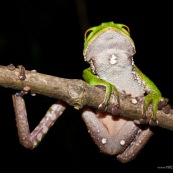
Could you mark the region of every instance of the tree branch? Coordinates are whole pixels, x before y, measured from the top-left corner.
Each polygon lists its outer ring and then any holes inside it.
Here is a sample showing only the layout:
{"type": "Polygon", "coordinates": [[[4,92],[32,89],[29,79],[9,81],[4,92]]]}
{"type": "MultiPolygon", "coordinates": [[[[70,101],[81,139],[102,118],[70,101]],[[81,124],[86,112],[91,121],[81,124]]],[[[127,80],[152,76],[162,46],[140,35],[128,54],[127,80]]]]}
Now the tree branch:
{"type": "MultiPolygon", "coordinates": [[[[18,67],[16,68],[12,66],[0,66],[0,85],[6,88],[10,88],[22,91],[25,87],[30,88],[30,92],[33,93],[43,95],[61,100],[66,102],[72,106],[76,109],[80,109],[86,106],[92,107],[97,109],[99,105],[104,99],[105,92],[100,88],[88,85],[87,83],[81,80],[77,79],[68,79],[57,77],[36,72],[32,71],[25,70],[26,78],[21,78],[21,74],[23,71],[18,67]]],[[[119,93],[120,99],[120,107],[119,111],[121,116],[130,118],[131,119],[137,119],[141,118],[144,98],[140,99],[137,103],[133,102],[130,97],[120,94],[119,93]]],[[[157,117],[159,124],[159,126],[173,131],[173,113],[172,108],[169,114],[165,114],[162,110],[157,110],[157,117]]],[[[107,112],[114,113],[114,109],[117,104],[117,100],[115,96],[112,95],[107,108],[107,112]]],[[[147,116],[150,117],[152,116],[152,109],[150,105],[147,112],[147,116]]]]}

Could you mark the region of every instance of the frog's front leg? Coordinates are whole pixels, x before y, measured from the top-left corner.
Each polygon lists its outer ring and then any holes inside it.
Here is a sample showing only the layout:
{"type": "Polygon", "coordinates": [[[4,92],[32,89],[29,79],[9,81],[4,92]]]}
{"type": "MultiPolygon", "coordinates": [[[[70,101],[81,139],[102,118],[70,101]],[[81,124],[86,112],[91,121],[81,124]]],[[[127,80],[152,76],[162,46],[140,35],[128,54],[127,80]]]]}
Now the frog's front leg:
{"type": "Polygon", "coordinates": [[[146,129],[144,130],[137,125],[132,121],[124,118],[117,117],[107,113],[102,113],[99,111],[96,113],[89,108],[84,108],[82,113],[82,117],[84,121],[85,122],[89,132],[94,141],[99,148],[101,152],[111,155],[117,155],[117,159],[121,162],[125,163],[134,159],[153,134],[151,130],[150,129],[146,129]]]}
{"type": "Polygon", "coordinates": [[[55,122],[58,119],[65,109],[67,105],[63,102],[62,101],[58,101],[50,107],[46,114],[42,119],[36,128],[30,133],[29,125],[28,122],[26,109],[25,104],[25,102],[21,94],[16,94],[12,96],[14,108],[16,119],[16,124],[18,132],[19,138],[20,143],[25,147],[31,149],[32,149],[37,146],[40,141],[42,140],[43,136],[47,133],[49,129],[55,122]]]}
{"type": "Polygon", "coordinates": [[[103,101],[98,107],[98,109],[102,111],[103,112],[107,110],[107,106],[111,95],[113,93],[117,98],[117,103],[113,109],[112,108],[112,113],[116,114],[119,111],[120,105],[119,95],[117,90],[116,87],[105,81],[99,78],[91,72],[91,68],[90,67],[86,69],[83,72],[83,77],[85,81],[91,85],[99,87],[103,87],[105,90],[105,96],[103,101]]]}
{"type": "Polygon", "coordinates": [[[148,119],[146,114],[147,110],[147,109],[151,103],[152,106],[153,114],[150,121],[149,120],[149,124],[153,125],[157,125],[158,124],[156,115],[158,108],[160,102],[164,102],[167,100],[164,100],[160,91],[154,83],[144,74],[140,71],[136,65],[134,65],[134,68],[138,75],[142,80],[146,87],[146,89],[145,87],[146,93],[147,95],[145,96],[143,110],[143,117],[141,119],[141,123],[145,123],[144,124],[148,123],[148,119]]]}

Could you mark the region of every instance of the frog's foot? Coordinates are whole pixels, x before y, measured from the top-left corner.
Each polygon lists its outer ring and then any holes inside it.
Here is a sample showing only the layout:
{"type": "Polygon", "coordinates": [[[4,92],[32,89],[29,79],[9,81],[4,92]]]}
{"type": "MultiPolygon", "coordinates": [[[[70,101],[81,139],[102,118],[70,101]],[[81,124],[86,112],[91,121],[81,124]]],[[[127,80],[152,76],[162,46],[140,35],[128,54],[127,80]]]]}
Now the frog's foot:
{"type": "Polygon", "coordinates": [[[152,126],[157,126],[158,124],[158,120],[156,119],[157,120],[153,120],[152,117],[149,121],[149,125],[152,126]]]}
{"type": "Polygon", "coordinates": [[[164,107],[168,105],[169,98],[168,100],[168,98],[162,98],[162,99],[158,104],[158,110],[163,110],[164,107]]]}
{"type": "Polygon", "coordinates": [[[169,104],[167,105],[166,106],[162,108],[162,110],[165,114],[169,114],[171,110],[171,106],[169,104]]]}
{"type": "Polygon", "coordinates": [[[111,113],[112,115],[116,115],[116,116],[120,115],[120,107],[121,106],[117,105],[116,106],[112,108],[111,113]]]}
{"type": "Polygon", "coordinates": [[[165,114],[169,114],[171,109],[171,107],[168,103],[169,99],[168,98],[164,98],[159,102],[158,107],[158,109],[163,111],[165,114]]]}
{"type": "Polygon", "coordinates": [[[21,94],[21,92],[13,95],[12,96],[14,110],[16,118],[16,125],[18,130],[19,140],[22,145],[26,148],[31,149],[35,148],[41,141],[46,134],[47,134],[48,130],[52,127],[55,122],[61,115],[66,108],[67,104],[61,101],[58,101],[50,107],[46,114],[34,129],[30,132],[29,128],[29,124],[27,116],[27,112],[23,92],[21,94]]]}
{"type": "Polygon", "coordinates": [[[159,102],[163,101],[162,100],[162,97],[161,96],[156,94],[151,93],[149,94],[145,97],[143,111],[143,116],[141,120],[143,119],[147,119],[146,118],[148,119],[146,113],[147,111],[148,106],[151,104],[152,106],[153,114],[150,120],[149,119],[149,124],[153,126],[153,125],[157,125],[158,123],[156,115],[156,113],[158,109],[159,102]]]}
{"type": "Polygon", "coordinates": [[[138,125],[148,125],[149,124],[151,126],[157,126],[158,124],[158,120],[153,120],[152,118],[150,119],[147,117],[143,117],[138,120],[134,120],[134,123],[138,125]]]}
{"type": "Polygon", "coordinates": [[[140,124],[139,122],[139,124],[145,125],[149,123],[149,118],[147,117],[143,117],[139,119],[140,124]]]}

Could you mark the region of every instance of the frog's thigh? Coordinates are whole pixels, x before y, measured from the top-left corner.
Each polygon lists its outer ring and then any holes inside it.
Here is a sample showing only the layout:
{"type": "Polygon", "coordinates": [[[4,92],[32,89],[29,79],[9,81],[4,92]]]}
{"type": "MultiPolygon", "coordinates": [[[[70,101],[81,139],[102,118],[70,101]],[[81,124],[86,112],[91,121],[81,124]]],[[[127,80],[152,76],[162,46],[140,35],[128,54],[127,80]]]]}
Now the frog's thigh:
{"type": "Polygon", "coordinates": [[[98,111],[96,115],[90,108],[85,108],[82,113],[82,117],[84,121],[85,122],[89,132],[94,141],[101,151],[107,154],[112,155],[118,154],[123,152],[131,143],[137,134],[139,129],[139,127],[134,124],[133,121],[131,121],[114,116],[114,117],[110,114],[106,113],[102,113],[98,111]]]}

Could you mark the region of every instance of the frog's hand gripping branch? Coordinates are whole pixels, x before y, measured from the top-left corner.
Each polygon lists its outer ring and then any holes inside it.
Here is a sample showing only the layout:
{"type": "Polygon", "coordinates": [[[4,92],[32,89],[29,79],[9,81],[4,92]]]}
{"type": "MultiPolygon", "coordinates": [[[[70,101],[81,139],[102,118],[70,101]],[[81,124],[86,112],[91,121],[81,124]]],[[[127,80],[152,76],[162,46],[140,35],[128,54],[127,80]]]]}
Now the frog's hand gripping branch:
{"type": "Polygon", "coordinates": [[[147,89],[148,92],[146,96],[145,97],[143,109],[143,118],[145,119],[147,118],[146,113],[147,109],[150,104],[152,105],[153,113],[152,119],[150,121],[151,126],[157,119],[156,114],[158,109],[159,103],[167,101],[165,102],[169,101],[168,100],[163,98],[161,93],[155,84],[144,74],[138,69],[136,65],[134,67],[137,72],[138,75],[142,78],[145,83],[145,84],[148,88],[147,89]]]}
{"type": "Polygon", "coordinates": [[[20,94],[16,94],[12,96],[15,114],[16,116],[16,123],[18,131],[19,139],[20,142],[25,148],[32,149],[37,146],[44,136],[55,122],[58,119],[65,109],[67,105],[63,102],[61,101],[57,101],[57,103],[52,105],[49,109],[46,114],[42,119],[36,128],[30,133],[29,125],[28,122],[26,109],[25,104],[25,102],[23,98],[20,94]]]}
{"type": "Polygon", "coordinates": [[[116,95],[117,99],[117,104],[112,112],[114,115],[118,111],[120,104],[118,91],[117,91],[116,87],[105,81],[99,78],[91,72],[91,68],[90,67],[84,70],[82,75],[83,75],[84,80],[91,85],[98,86],[98,87],[101,86],[106,87],[104,88],[106,93],[105,92],[105,97],[103,101],[99,106],[98,109],[104,111],[106,111],[108,103],[109,100],[112,93],[116,95]]]}

